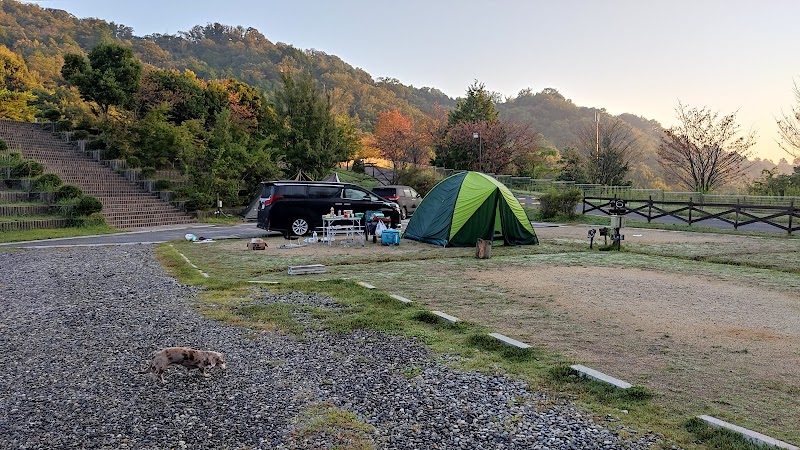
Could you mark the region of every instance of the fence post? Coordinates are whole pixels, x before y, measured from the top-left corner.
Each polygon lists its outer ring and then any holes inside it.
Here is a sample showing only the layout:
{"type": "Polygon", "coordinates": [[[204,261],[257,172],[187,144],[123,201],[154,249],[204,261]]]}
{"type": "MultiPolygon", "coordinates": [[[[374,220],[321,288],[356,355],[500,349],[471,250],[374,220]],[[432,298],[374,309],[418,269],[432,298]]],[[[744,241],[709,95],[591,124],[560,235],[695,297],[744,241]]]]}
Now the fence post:
{"type": "Polygon", "coordinates": [[[691,196],[689,199],[688,223],[690,227],[692,223],[692,217],[693,203],[693,199],[691,196]]]}
{"type": "Polygon", "coordinates": [[[794,211],[794,199],[790,200],[789,212],[788,227],[788,231],[789,235],[792,235],[792,226],[794,211]]]}
{"type": "Polygon", "coordinates": [[[651,222],[652,208],[653,201],[652,199],[652,195],[649,196],[648,205],[648,215],[647,219],[649,224],[651,222]]]}
{"type": "Polygon", "coordinates": [[[737,203],[735,211],[735,218],[734,229],[737,230],[738,230],[738,222],[740,206],[739,207],[740,201],[740,200],[741,199],[737,198],[737,203]]]}

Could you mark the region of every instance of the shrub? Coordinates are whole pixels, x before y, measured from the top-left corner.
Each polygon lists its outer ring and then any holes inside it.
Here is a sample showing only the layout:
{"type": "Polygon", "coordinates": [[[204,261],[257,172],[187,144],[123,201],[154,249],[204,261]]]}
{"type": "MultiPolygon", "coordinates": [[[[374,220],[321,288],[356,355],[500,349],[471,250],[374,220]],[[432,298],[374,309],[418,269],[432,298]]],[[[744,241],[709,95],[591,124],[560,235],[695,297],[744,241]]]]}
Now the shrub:
{"type": "Polygon", "coordinates": [[[42,174],[44,170],[43,165],[37,161],[31,160],[23,160],[18,163],[13,167],[11,171],[11,177],[16,178],[29,178],[36,177],[42,174]]]}
{"type": "Polygon", "coordinates": [[[355,159],[352,166],[352,172],[363,174],[365,173],[365,167],[364,160],[362,159],[355,159]]]}
{"type": "Polygon", "coordinates": [[[56,131],[62,132],[63,131],[70,131],[72,127],[72,124],[70,120],[59,120],[55,125],[56,131]]]}
{"type": "Polygon", "coordinates": [[[42,117],[52,122],[56,122],[57,121],[61,118],[61,113],[59,110],[50,108],[52,109],[47,109],[42,113],[42,117]]]}
{"type": "Polygon", "coordinates": [[[89,150],[101,150],[106,148],[106,143],[104,140],[100,139],[96,139],[88,142],[86,148],[89,150]]]}
{"type": "Polygon", "coordinates": [[[153,167],[147,166],[149,167],[143,167],[140,172],[140,178],[143,179],[148,179],[152,178],[155,174],[157,170],[153,167]]]}
{"type": "Polygon", "coordinates": [[[74,140],[86,140],[89,136],[89,132],[85,130],[76,130],[72,135],[71,139],[74,140]]]}
{"type": "Polygon", "coordinates": [[[191,211],[195,211],[195,210],[213,207],[215,202],[215,198],[211,195],[194,191],[196,192],[189,192],[185,204],[186,210],[191,211]]]}
{"type": "Polygon", "coordinates": [[[128,168],[137,168],[141,166],[141,162],[139,158],[135,156],[129,156],[125,158],[126,164],[128,168]]]}
{"type": "Polygon", "coordinates": [[[51,173],[45,173],[36,179],[33,185],[35,190],[40,191],[48,191],[53,189],[61,185],[62,181],[58,175],[51,173]]]}
{"type": "Polygon", "coordinates": [[[564,216],[568,218],[572,218],[576,215],[575,211],[579,202],[582,200],[582,192],[577,189],[572,189],[568,190],[560,191],[551,190],[540,197],[540,208],[542,219],[550,219],[560,216],[564,216]]]}
{"type": "Polygon", "coordinates": [[[397,184],[408,185],[415,189],[420,195],[424,196],[433,189],[436,184],[443,179],[441,175],[434,171],[415,168],[411,168],[403,171],[399,175],[397,184]]]}
{"type": "Polygon", "coordinates": [[[154,190],[159,191],[163,191],[168,190],[172,188],[173,183],[171,180],[165,179],[160,179],[156,181],[154,186],[154,190]]]}
{"type": "Polygon", "coordinates": [[[68,200],[77,198],[83,195],[82,191],[79,187],[72,185],[61,185],[55,192],[54,196],[56,201],[68,200]]]}
{"type": "Polygon", "coordinates": [[[6,142],[2,139],[0,139],[0,151],[6,151],[8,148],[8,146],[6,142]]]}
{"type": "Polygon", "coordinates": [[[88,216],[92,214],[97,213],[102,211],[102,205],[100,201],[96,198],[91,196],[82,196],[75,207],[75,213],[80,216],[88,216]]]}

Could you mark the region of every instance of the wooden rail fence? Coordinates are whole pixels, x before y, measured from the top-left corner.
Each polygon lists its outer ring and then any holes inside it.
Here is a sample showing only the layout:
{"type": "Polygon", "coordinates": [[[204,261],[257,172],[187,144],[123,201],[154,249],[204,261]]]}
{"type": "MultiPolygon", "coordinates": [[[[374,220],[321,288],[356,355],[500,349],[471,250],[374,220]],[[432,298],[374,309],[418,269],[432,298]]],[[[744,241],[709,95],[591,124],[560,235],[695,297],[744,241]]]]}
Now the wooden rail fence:
{"type": "Polygon", "coordinates": [[[786,205],[769,205],[747,204],[738,202],[730,203],[696,202],[691,198],[686,201],[654,200],[653,198],[627,200],[620,197],[602,197],[586,196],[583,200],[583,214],[593,211],[599,211],[611,215],[617,200],[624,200],[627,205],[627,215],[637,215],[649,221],[665,217],[672,217],[689,225],[700,222],[715,219],[731,225],[736,229],[742,226],[757,223],[763,223],[785,231],[790,235],[800,230],[800,207],[796,207],[793,199],[786,205]]]}

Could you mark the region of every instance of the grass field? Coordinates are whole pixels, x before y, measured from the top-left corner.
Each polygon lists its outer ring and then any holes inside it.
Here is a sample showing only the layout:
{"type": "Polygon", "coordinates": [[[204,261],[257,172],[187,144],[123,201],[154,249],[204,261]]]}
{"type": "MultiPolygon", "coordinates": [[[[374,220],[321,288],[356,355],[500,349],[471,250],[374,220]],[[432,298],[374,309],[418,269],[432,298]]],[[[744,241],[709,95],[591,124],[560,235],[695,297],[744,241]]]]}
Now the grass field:
{"type": "Polygon", "coordinates": [[[286,311],[243,309],[255,293],[268,287],[247,283],[254,280],[281,282],[271,289],[328,292],[352,308],[331,318],[315,310],[327,328],[338,332],[361,327],[414,336],[441,353],[459,354],[461,368],[502,371],[525,378],[532,386],[569,396],[601,418],[609,413],[623,424],[640,430],[655,429],[683,448],[743,448],[697,445],[698,432],[689,433],[685,425],[690,417],[706,413],[795,444],[800,442],[800,408],[795,404],[800,385],[796,373],[800,358],[800,239],[628,229],[624,252],[588,251],[587,225],[538,229],[541,246],[494,248],[491,260],[475,260],[473,248],[441,248],[405,240],[399,247],[318,245],[281,250],[282,238],[269,238],[267,251],[248,251],[244,240],[197,245],[182,241],[160,250],[164,261],[182,281],[206,285],[203,309],[209,316],[241,325],[301,332],[286,311]],[[567,363],[579,362],[636,384],[649,395],[623,399],[590,383],[581,383],[563,375],[567,363]],[[519,358],[485,346],[478,337],[493,330],[534,345],[535,352],[519,358]],[[287,276],[288,265],[325,264],[329,272],[321,275],[287,276]],[[445,311],[466,321],[457,327],[429,323],[428,309],[445,311]],[[175,251],[183,253],[212,277],[205,279],[185,264],[175,251]],[[403,307],[386,295],[396,293],[416,301],[412,307],[403,307]],[[378,291],[367,291],[355,284],[356,279],[378,286],[378,291]]]}

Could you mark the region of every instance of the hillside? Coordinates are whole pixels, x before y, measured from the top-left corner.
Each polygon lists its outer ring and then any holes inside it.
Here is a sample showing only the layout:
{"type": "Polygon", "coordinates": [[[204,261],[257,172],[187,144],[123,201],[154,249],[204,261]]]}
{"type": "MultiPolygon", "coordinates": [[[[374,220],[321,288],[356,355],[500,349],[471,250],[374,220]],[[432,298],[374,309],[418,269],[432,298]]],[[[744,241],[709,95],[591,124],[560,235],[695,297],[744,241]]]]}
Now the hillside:
{"type": "MultiPolygon", "coordinates": [[[[203,79],[234,78],[262,89],[269,95],[279,86],[281,69],[286,67],[301,68],[310,72],[332,95],[335,114],[350,116],[357,127],[366,131],[372,131],[379,112],[396,108],[403,114],[418,120],[428,118],[440,107],[447,111],[457,102],[436,88],[408,86],[396,79],[382,78],[377,80],[364,70],[354,67],[337,57],[317,50],[302,50],[284,43],[270,41],[257,29],[216,23],[199,26],[174,35],[164,34],[135,36],[132,29],[124,25],[93,18],[81,19],[61,10],[20,3],[14,0],[0,1],[0,43],[23,56],[30,72],[44,88],[52,89],[64,83],[60,73],[64,53],[85,53],[99,43],[110,40],[133,48],[135,55],[144,63],[163,69],[191,70],[203,79]]],[[[543,135],[547,145],[560,150],[573,144],[575,127],[594,122],[594,113],[604,109],[578,106],[554,89],[549,88],[537,93],[525,89],[515,97],[498,101],[496,105],[502,119],[530,123],[533,129],[543,135]]],[[[639,139],[641,157],[632,169],[631,178],[637,186],[664,187],[660,168],[655,156],[661,124],[630,113],[616,116],[631,125],[639,139]]],[[[762,168],[772,163],[759,161],[758,169],[750,176],[758,176],[762,168]]]]}

